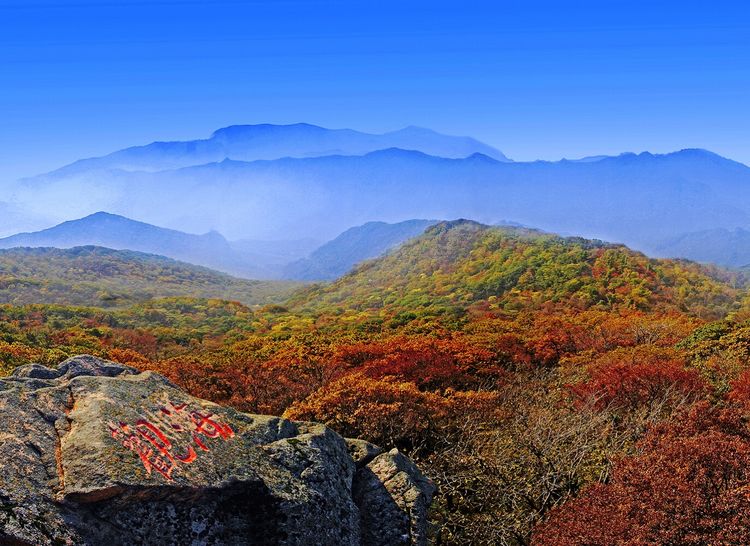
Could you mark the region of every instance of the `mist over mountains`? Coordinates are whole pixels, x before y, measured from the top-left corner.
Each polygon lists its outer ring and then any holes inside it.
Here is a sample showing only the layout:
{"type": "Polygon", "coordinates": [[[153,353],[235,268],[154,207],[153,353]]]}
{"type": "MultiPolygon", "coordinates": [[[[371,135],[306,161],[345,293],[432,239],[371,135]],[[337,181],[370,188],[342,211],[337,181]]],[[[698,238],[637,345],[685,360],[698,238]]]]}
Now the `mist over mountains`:
{"type": "Polygon", "coordinates": [[[288,263],[307,255],[320,244],[312,239],[293,241],[263,241],[243,240],[231,242],[215,231],[197,235],[160,227],[105,212],[98,212],[80,219],[71,220],[41,231],[23,233],[0,239],[0,250],[21,247],[48,247],[62,249],[86,246],[94,246],[120,250],[130,250],[164,256],[247,278],[262,279],[277,278],[281,276],[281,269],[288,263]]]}
{"type": "MultiPolygon", "coordinates": [[[[471,218],[488,224],[507,219],[547,231],[624,243],[643,251],[664,255],[666,243],[694,232],[750,227],[750,168],[707,151],[692,149],[661,155],[646,153],[556,161],[511,162],[499,151],[474,139],[441,135],[418,127],[379,135],[299,124],[288,126],[234,126],[216,131],[209,139],[186,142],[158,142],[75,163],[48,174],[20,180],[5,199],[14,212],[14,219],[0,226],[6,234],[48,226],[103,210],[193,234],[217,231],[230,240],[249,239],[259,241],[331,240],[349,228],[375,220],[396,223],[417,218],[471,218]]],[[[290,260],[301,259],[316,247],[312,245],[290,260]]],[[[226,245],[218,240],[211,246],[220,249],[226,245]]],[[[719,255],[720,263],[735,263],[719,255]]]]}
{"type": "Polygon", "coordinates": [[[368,259],[376,258],[402,243],[423,233],[429,226],[434,225],[437,221],[425,220],[410,220],[394,224],[382,222],[369,222],[361,226],[351,228],[314,251],[310,256],[290,263],[283,270],[283,277],[287,279],[300,280],[333,280],[345,274],[356,264],[368,259]]]}
{"type": "Polygon", "coordinates": [[[712,263],[727,267],[741,267],[750,265],[750,231],[742,228],[730,229],[720,228],[688,233],[666,240],[654,249],[654,254],[661,257],[678,257],[706,263],[712,263]]]}
{"type": "Polygon", "coordinates": [[[413,220],[395,224],[373,222],[351,228],[334,239],[322,245],[314,239],[283,241],[228,240],[216,231],[198,235],[164,228],[105,212],[99,212],[83,218],[64,222],[56,226],[36,232],[27,232],[0,239],[0,249],[71,249],[81,247],[102,247],[107,249],[135,251],[169,258],[211,268],[218,271],[249,279],[281,279],[311,281],[330,280],[345,274],[360,261],[377,257],[403,242],[419,235],[436,221],[413,220]]]}

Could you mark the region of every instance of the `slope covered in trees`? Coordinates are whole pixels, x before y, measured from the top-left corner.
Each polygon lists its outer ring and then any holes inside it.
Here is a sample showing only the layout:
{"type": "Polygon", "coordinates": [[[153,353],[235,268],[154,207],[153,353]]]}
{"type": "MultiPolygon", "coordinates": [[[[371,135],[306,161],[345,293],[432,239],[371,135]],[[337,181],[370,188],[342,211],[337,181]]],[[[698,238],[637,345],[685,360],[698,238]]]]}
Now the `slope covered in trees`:
{"type": "Polygon", "coordinates": [[[0,250],[0,302],[17,304],[36,303],[47,303],[111,307],[126,305],[159,297],[182,296],[236,300],[249,305],[279,300],[291,292],[299,284],[284,282],[250,281],[236,278],[205,268],[150,254],[90,246],[69,249],[39,248],[21,248],[0,250]]]}
{"type": "Polygon", "coordinates": [[[738,291],[735,287],[740,279],[718,269],[703,267],[684,261],[650,259],[623,246],[576,238],[563,238],[526,229],[490,227],[470,221],[461,220],[454,222],[443,222],[427,229],[424,236],[416,238],[382,259],[363,264],[356,271],[333,284],[311,289],[294,300],[301,309],[313,311],[339,306],[347,316],[359,313],[383,318],[398,316],[436,317],[470,314],[512,314],[522,310],[561,308],[594,309],[637,309],[643,311],[678,311],[708,318],[726,315],[736,302],[738,291]]]}
{"type": "Polygon", "coordinates": [[[744,543],[745,491],[750,482],[743,465],[747,457],[750,378],[746,293],[741,278],[686,262],[651,259],[620,246],[460,221],[439,224],[388,255],[367,263],[334,283],[302,289],[286,302],[254,309],[220,300],[168,298],[115,309],[42,305],[0,305],[0,359],[6,371],[32,360],[52,365],[71,353],[91,353],[162,373],[196,395],[243,410],[325,422],[343,434],[365,438],[409,453],[440,487],[431,515],[436,544],[610,544],[615,532],[627,543],[744,543]],[[702,518],[698,534],[688,533],[695,518],[702,518]]]}

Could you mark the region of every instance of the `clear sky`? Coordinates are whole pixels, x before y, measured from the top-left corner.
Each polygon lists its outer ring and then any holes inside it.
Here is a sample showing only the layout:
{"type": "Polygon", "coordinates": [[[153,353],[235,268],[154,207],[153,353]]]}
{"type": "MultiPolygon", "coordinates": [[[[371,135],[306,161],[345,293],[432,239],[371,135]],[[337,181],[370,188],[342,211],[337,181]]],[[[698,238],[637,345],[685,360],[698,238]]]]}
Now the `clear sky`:
{"type": "Polygon", "coordinates": [[[448,133],[472,135],[492,144],[516,160],[545,159],[646,150],[660,152],[699,146],[750,164],[750,7],[746,1],[597,1],[449,2],[371,1],[15,0],[0,0],[0,181],[43,172],[73,160],[155,140],[202,138],[217,128],[231,124],[307,122],[335,128],[345,127],[380,132],[415,124],[448,133]]]}

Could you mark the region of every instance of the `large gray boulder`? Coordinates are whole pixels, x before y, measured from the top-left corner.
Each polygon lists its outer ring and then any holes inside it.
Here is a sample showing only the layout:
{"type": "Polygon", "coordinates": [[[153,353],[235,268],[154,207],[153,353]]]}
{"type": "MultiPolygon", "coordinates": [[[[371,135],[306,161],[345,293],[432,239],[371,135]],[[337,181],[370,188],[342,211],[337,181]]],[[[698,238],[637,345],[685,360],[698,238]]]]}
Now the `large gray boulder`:
{"type": "Polygon", "coordinates": [[[0,544],[59,545],[65,544],[294,545],[425,545],[426,513],[435,488],[407,458],[397,452],[383,453],[376,447],[358,440],[345,440],[321,424],[294,422],[275,417],[245,414],[192,397],[159,375],[82,355],[63,362],[56,370],[37,365],[24,366],[0,382],[0,544]]]}

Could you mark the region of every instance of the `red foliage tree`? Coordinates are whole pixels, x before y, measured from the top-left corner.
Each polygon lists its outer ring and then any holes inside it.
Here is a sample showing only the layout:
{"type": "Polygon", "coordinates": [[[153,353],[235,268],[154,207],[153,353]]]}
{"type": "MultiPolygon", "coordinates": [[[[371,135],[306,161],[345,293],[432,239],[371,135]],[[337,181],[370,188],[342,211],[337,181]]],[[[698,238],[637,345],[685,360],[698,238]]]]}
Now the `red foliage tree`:
{"type": "Polygon", "coordinates": [[[750,495],[746,494],[750,486],[750,433],[741,414],[733,410],[716,410],[704,402],[695,406],[685,418],[676,423],[657,426],[639,444],[642,454],[622,459],[616,466],[610,483],[591,486],[578,497],[554,509],[547,521],[535,527],[532,543],[539,546],[680,544],[685,545],[726,544],[750,544],[750,495]]]}
{"type": "MultiPolygon", "coordinates": [[[[421,390],[474,389],[486,385],[495,386],[507,379],[508,373],[503,367],[504,355],[479,345],[474,345],[462,339],[437,339],[429,337],[397,337],[383,341],[345,345],[339,348],[336,357],[349,369],[358,371],[371,378],[378,379],[390,377],[413,383],[421,390]]],[[[501,353],[504,347],[499,347],[501,353]]]]}
{"type": "Polygon", "coordinates": [[[590,380],[570,388],[579,400],[589,402],[593,400],[596,406],[600,408],[608,407],[616,409],[633,409],[650,403],[667,399],[692,402],[698,399],[708,391],[708,387],[697,371],[686,369],[680,360],[673,360],[662,362],[648,362],[640,364],[634,364],[617,362],[604,365],[594,371],[590,380]]]}
{"type": "Polygon", "coordinates": [[[731,383],[731,389],[728,396],[729,400],[740,406],[745,413],[750,412],[750,369],[741,374],[736,380],[731,383]]]}

